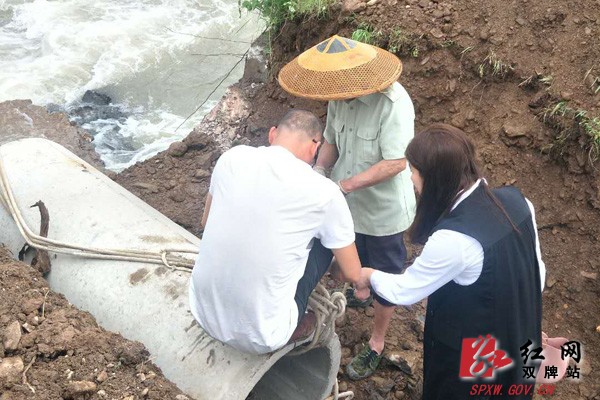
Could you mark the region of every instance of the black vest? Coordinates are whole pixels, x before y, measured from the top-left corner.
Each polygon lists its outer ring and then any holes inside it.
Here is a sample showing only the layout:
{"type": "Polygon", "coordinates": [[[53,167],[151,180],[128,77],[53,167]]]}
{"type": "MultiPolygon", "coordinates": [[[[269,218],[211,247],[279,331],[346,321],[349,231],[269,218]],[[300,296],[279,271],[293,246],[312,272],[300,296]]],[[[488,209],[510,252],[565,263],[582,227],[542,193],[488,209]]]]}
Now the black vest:
{"type": "Polygon", "coordinates": [[[429,400],[473,399],[478,397],[469,395],[473,384],[503,384],[502,393],[506,395],[511,384],[535,382],[523,380],[523,360],[518,349],[530,339],[535,347],[541,346],[541,282],[535,248],[535,235],[531,213],[521,192],[513,186],[492,190],[517,229],[513,227],[506,217],[485,192],[483,182],[477,189],[436,225],[433,232],[443,229],[459,232],[476,239],[483,247],[484,257],[481,275],[474,284],[463,286],[451,281],[428,297],[424,342],[424,399],[429,400]],[[488,335],[494,336],[498,343],[497,348],[503,349],[514,362],[513,366],[497,371],[494,380],[465,381],[459,378],[462,338],[475,338],[488,335]]]}

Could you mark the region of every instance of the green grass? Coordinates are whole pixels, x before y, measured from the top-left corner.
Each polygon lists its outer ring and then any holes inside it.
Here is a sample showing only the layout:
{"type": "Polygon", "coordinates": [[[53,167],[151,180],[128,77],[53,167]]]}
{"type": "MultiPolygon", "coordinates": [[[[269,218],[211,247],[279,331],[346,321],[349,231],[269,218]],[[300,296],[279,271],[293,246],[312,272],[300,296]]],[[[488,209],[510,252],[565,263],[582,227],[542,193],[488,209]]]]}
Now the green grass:
{"type": "Polygon", "coordinates": [[[238,7],[251,11],[257,10],[267,23],[267,27],[271,30],[276,30],[282,25],[284,21],[296,19],[302,17],[311,16],[322,17],[327,15],[329,8],[336,0],[239,0],[238,7]]]}
{"type": "Polygon", "coordinates": [[[499,59],[497,55],[492,51],[490,52],[483,61],[478,67],[478,71],[479,77],[483,79],[483,78],[487,76],[503,78],[513,71],[514,69],[512,66],[506,63],[499,59]]]}
{"type": "Polygon", "coordinates": [[[351,37],[353,40],[368,44],[374,45],[378,45],[382,37],[382,31],[375,31],[374,27],[370,25],[365,23],[361,23],[352,33],[351,37]]]}
{"type": "Polygon", "coordinates": [[[543,122],[552,127],[558,132],[554,142],[550,147],[558,149],[562,152],[568,138],[577,138],[583,136],[583,143],[584,147],[588,153],[588,157],[592,166],[600,157],[600,117],[596,116],[590,117],[586,110],[570,108],[567,101],[560,101],[546,109],[541,113],[543,122]]]}
{"type": "Polygon", "coordinates": [[[419,54],[418,37],[413,34],[405,32],[402,28],[394,28],[388,36],[387,45],[387,50],[395,54],[403,55],[407,55],[412,57],[417,58],[419,54]]]}

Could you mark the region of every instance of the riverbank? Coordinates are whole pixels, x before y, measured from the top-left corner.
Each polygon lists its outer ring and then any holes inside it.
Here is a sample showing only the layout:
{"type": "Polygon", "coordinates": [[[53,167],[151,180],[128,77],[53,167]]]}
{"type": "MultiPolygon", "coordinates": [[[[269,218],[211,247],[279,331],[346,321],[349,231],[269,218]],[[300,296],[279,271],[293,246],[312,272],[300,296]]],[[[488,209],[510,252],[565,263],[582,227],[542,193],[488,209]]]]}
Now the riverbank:
{"type": "MultiPolygon", "coordinates": [[[[287,21],[272,43],[270,58],[270,79],[246,94],[245,88],[252,87],[252,81],[244,80],[237,85],[234,97],[240,104],[250,104],[246,120],[234,123],[238,142],[266,145],[266,133],[288,109],[295,107],[311,110],[321,117],[325,116],[325,104],[294,98],[281,90],[274,79],[279,68],[303,50],[336,33],[350,37],[359,30],[373,42],[396,52],[405,64],[400,81],[412,97],[417,113],[417,130],[433,122],[448,122],[465,130],[477,145],[486,177],[492,186],[516,184],[535,205],[542,250],[548,272],[543,299],[543,329],[551,336],[564,336],[581,342],[586,352],[579,366],[582,376],[580,380],[566,379],[557,384],[553,399],[594,399],[599,394],[600,340],[599,284],[600,222],[600,198],[594,130],[600,111],[596,68],[593,63],[600,57],[600,44],[591,39],[599,30],[600,4],[590,1],[575,1],[566,5],[552,2],[544,6],[495,2],[483,4],[470,1],[449,2],[405,1],[347,2],[331,13],[336,18],[287,21]]],[[[358,399],[418,398],[418,384],[421,374],[423,302],[408,309],[398,309],[387,338],[387,355],[400,356],[404,361],[402,370],[387,362],[375,376],[359,383],[348,381],[342,372],[339,376],[342,388],[355,391],[358,399]]],[[[343,347],[342,365],[347,363],[367,338],[373,309],[350,310],[338,330],[343,347]]],[[[206,185],[200,195],[182,202],[194,201],[197,205],[177,217],[196,233],[206,185]]],[[[164,153],[146,164],[136,165],[116,179],[133,190],[129,178],[146,176],[143,169],[170,158],[164,153]]],[[[164,197],[177,190],[165,188],[161,193],[137,193],[143,198],[164,197]]]]}
{"type": "MultiPolygon", "coordinates": [[[[600,43],[593,39],[600,35],[600,3],[593,1],[546,2],[542,5],[524,1],[519,3],[460,1],[377,0],[368,2],[351,0],[332,10],[332,18],[286,22],[271,45],[268,76],[258,69],[260,63],[248,62],[244,78],[231,88],[218,105],[187,138],[154,157],[113,176],[117,182],[196,235],[200,235],[199,222],[213,164],[222,152],[234,144],[265,145],[267,132],[289,108],[305,108],[324,118],[326,104],[296,99],[281,90],[274,79],[279,68],[303,50],[336,33],[349,37],[359,31],[362,37],[396,52],[405,64],[400,80],[415,102],[417,130],[433,122],[447,122],[464,129],[476,144],[489,183],[493,186],[512,184],[519,186],[536,207],[541,245],[548,272],[543,299],[543,329],[551,336],[564,336],[581,342],[585,352],[580,365],[582,377],[579,381],[567,379],[558,384],[552,399],[595,399],[600,391],[600,307],[598,303],[600,262],[600,189],[593,135],[595,118],[600,116],[599,66],[594,64],[600,57],[600,43]]],[[[349,381],[340,372],[341,390],[354,390],[357,399],[417,399],[421,374],[424,302],[397,311],[387,338],[386,354],[400,356],[402,369],[385,362],[376,375],[358,383],[349,381]]],[[[374,310],[349,310],[338,330],[342,344],[342,365],[346,365],[367,337],[374,310]]],[[[32,120],[33,126],[44,126],[44,118],[32,120]]],[[[28,129],[27,118],[22,117],[22,129],[28,129]]]]}

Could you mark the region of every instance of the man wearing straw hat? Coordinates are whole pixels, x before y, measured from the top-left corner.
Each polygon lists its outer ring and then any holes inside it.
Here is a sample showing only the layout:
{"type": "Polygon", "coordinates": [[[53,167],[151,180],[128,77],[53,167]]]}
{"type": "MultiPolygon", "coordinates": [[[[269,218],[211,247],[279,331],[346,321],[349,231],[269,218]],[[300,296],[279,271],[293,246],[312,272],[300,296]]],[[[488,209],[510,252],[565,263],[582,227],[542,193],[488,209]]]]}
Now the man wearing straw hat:
{"type": "MultiPolygon", "coordinates": [[[[414,219],[415,198],[404,154],[405,148],[414,135],[414,107],[407,93],[397,81],[402,71],[402,64],[396,56],[382,49],[338,36],[334,36],[306,51],[282,68],[278,82],[287,92],[300,97],[329,101],[324,140],[314,170],[323,174],[332,167],[331,178],[345,195],[354,221],[357,246],[362,265],[392,273],[401,273],[406,259],[406,251],[402,235],[414,219]]],[[[371,375],[376,369],[383,354],[385,334],[394,312],[394,306],[377,295],[361,301],[351,288],[346,293],[349,306],[368,306],[374,297],[374,324],[369,341],[345,369],[350,379],[362,379],[371,375]]]]}

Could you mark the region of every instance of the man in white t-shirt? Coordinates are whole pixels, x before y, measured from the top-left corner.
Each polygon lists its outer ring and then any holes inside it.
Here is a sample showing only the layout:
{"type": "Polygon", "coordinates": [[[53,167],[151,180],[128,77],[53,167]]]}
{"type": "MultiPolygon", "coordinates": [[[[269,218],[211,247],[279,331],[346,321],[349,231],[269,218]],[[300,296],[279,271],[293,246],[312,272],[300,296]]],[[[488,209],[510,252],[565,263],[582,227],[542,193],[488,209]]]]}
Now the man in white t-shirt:
{"type": "Polygon", "coordinates": [[[322,140],[322,125],[310,111],[292,110],[269,133],[270,147],[237,146],[224,153],[214,168],[202,223],[205,227],[190,285],[190,302],[193,315],[206,332],[215,338],[245,352],[257,354],[274,351],[297,337],[293,333],[305,330],[304,323],[314,324],[314,315],[305,314],[309,295],[331,264],[331,248],[339,264],[339,274],[346,281],[354,282],[359,278],[361,266],[354,242],[354,226],[346,201],[335,183],[313,171],[311,166],[322,140]]]}

